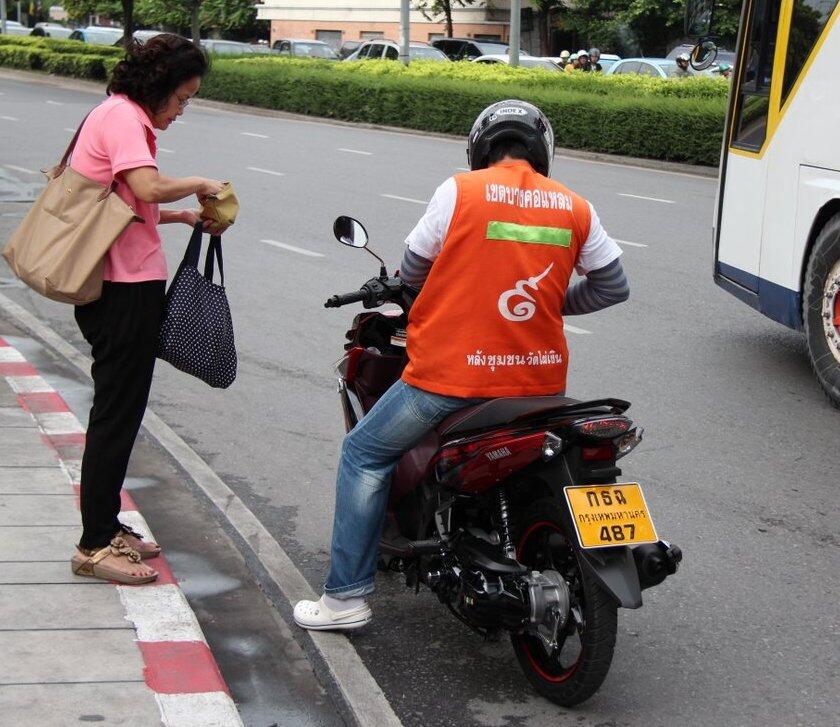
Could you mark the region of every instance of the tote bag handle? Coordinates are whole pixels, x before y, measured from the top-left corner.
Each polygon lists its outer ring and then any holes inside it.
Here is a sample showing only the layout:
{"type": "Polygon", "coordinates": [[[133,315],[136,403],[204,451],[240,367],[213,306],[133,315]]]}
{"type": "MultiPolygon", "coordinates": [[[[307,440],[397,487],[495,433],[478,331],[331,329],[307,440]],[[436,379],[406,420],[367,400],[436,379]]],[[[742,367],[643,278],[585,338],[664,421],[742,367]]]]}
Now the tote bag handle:
{"type": "MultiPolygon", "coordinates": [[[[221,279],[221,285],[224,286],[224,275],[221,242],[221,236],[211,235],[210,241],[205,260],[204,277],[212,283],[215,269],[214,260],[217,261],[221,279]]],[[[203,223],[199,223],[194,226],[192,234],[179,269],[186,267],[198,268],[202,243],[203,223]]]]}

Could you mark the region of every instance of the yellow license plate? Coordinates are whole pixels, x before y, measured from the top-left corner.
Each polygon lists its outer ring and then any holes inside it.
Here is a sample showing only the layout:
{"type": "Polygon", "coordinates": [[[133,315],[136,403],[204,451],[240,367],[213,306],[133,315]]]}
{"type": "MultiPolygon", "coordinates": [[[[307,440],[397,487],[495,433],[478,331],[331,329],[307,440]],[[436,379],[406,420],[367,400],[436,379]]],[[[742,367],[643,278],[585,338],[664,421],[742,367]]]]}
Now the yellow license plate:
{"type": "Polygon", "coordinates": [[[621,483],[610,485],[573,486],[563,488],[573,519],[581,547],[588,548],[617,546],[656,542],[658,538],[640,486],[636,483],[621,483]]]}

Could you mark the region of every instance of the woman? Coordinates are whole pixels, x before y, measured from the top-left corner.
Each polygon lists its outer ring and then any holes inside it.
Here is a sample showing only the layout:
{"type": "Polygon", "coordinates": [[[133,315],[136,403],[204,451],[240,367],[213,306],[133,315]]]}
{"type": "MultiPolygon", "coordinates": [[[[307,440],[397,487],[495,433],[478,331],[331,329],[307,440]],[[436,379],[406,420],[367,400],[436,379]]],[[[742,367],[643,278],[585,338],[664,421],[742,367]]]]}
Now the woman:
{"type": "Polygon", "coordinates": [[[157,579],[157,572],[141,561],[157,556],[162,549],[119,521],[120,495],[129,459],[148,401],[163,306],[167,269],[157,225],[169,223],[198,224],[197,210],[159,210],[158,204],[180,200],[195,194],[200,200],[223,189],[220,181],[198,177],[173,178],[159,173],[156,161],[156,130],[165,131],[182,113],[197,92],[209,64],[201,48],[173,34],[161,34],[142,44],[135,42],[128,48],[126,58],[116,65],[107,91],[109,97],[92,111],[84,123],[70,163],[74,170],[105,185],[117,181],[116,191],[144,221],[132,223],[110,248],[105,261],[102,297],[96,302],[75,308],[76,321],[92,349],[94,394],[81,470],[81,509],[83,533],[71,562],[74,573],[130,584],[146,583],[157,579]]]}

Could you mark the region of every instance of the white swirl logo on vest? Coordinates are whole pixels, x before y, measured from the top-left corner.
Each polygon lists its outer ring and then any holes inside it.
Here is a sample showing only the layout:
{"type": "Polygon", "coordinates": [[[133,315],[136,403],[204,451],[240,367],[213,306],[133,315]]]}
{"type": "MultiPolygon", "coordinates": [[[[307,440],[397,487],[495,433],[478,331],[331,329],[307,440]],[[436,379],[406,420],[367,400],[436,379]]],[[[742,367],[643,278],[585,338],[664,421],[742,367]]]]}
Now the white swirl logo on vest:
{"type": "Polygon", "coordinates": [[[514,288],[503,292],[500,296],[498,302],[498,308],[501,315],[507,320],[513,322],[523,322],[531,319],[536,313],[536,299],[525,289],[529,288],[538,292],[538,283],[547,276],[553,267],[553,262],[542,273],[529,279],[517,281],[514,288]],[[523,298],[520,302],[515,303],[511,309],[510,304],[511,299],[516,297],[523,298]]]}

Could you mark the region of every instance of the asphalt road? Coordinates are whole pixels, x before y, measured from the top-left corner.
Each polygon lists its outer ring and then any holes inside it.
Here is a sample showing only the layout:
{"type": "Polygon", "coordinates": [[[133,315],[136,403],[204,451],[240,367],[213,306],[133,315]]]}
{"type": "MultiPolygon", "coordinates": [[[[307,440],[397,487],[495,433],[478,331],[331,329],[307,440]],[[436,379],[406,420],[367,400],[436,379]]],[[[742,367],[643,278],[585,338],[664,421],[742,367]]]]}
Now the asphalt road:
{"type": "MultiPolygon", "coordinates": [[[[840,415],[826,403],[810,373],[801,336],[770,322],[713,285],[710,233],[716,183],[711,179],[559,157],[553,174],[592,201],[608,231],[623,242],[632,299],[618,308],[567,321],[581,331],[570,333],[569,394],[578,398],[616,396],[634,402],[629,414],[646,429],[645,443],[622,463],[626,478],[642,482],[660,534],[683,547],[686,561],[678,576],[646,595],[642,610],[621,613],[614,666],[599,694],[577,710],[562,710],[536,696],[523,679],[507,642],[485,643],[465,630],[428,595],[404,592],[397,576],[381,578],[373,603],[376,620],[352,641],[406,725],[675,725],[834,724],[840,703],[838,589],[840,573],[836,462],[840,443],[840,415]]],[[[241,217],[225,238],[225,266],[240,355],[239,379],[229,392],[213,391],[162,364],[156,377],[150,406],[203,456],[269,528],[315,587],[325,575],[333,501],[334,473],[342,427],[331,364],[338,358],[352,310],[323,310],[328,295],[355,289],[379,268],[365,252],[341,247],[331,238],[332,219],[350,213],[368,226],[372,247],[396,267],[404,240],[438,183],[465,164],[464,142],[194,107],[158,139],[160,169],[171,175],[195,174],[233,180],[242,203],[241,217]]],[[[26,182],[38,179],[27,171],[54,163],[83,114],[98,100],[94,93],[0,79],[0,168],[26,182]]],[[[70,310],[12,286],[5,291],[82,348],[70,310]]],[[[176,266],[189,234],[186,227],[163,227],[170,266],[176,266]]]]}

